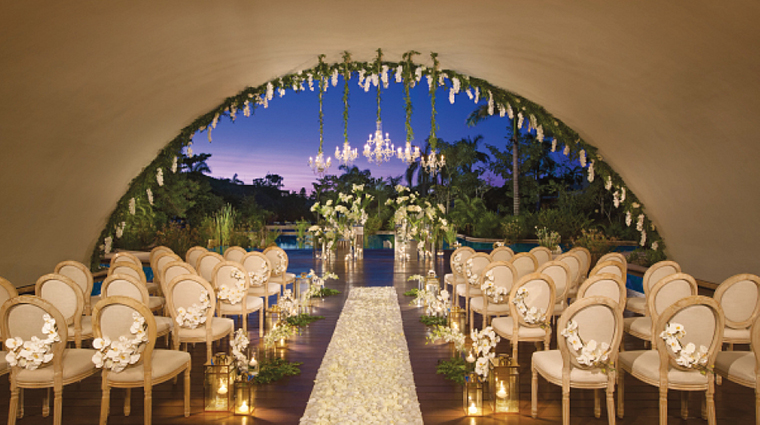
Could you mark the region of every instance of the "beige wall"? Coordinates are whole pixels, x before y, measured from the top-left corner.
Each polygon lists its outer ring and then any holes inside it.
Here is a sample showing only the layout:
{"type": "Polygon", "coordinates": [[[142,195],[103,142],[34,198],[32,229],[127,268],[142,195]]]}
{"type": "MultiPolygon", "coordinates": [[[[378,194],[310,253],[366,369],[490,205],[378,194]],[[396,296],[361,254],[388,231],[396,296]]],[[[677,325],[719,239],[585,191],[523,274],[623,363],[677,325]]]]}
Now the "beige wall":
{"type": "Polygon", "coordinates": [[[0,274],[18,285],[30,284],[62,259],[87,260],[105,221],[130,181],[183,126],[241,89],[314,64],[320,52],[337,62],[341,51],[350,50],[356,59],[371,59],[377,46],[393,61],[409,49],[439,53],[442,66],[480,77],[543,105],[597,147],[640,198],[668,244],[670,254],[686,271],[706,280],[719,281],[738,272],[760,273],[756,244],[760,234],[758,181],[760,94],[759,5],[756,1],[614,2],[582,1],[476,2],[265,2],[239,1],[5,2],[0,30],[0,208],[0,274]]]}

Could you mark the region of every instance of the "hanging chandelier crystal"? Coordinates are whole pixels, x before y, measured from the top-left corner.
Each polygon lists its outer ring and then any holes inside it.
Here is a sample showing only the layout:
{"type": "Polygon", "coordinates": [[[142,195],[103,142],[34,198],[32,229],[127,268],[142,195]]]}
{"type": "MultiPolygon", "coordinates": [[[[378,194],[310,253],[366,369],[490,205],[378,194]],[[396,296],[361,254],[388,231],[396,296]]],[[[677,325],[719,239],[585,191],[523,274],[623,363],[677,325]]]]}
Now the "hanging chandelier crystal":
{"type": "Polygon", "coordinates": [[[421,164],[428,174],[435,176],[445,165],[445,156],[443,155],[437,156],[437,152],[434,148],[428,156],[427,154],[427,158],[423,156],[421,159],[421,164]]]}
{"type": "Polygon", "coordinates": [[[319,149],[316,158],[310,156],[308,163],[314,174],[321,178],[324,176],[331,165],[331,158],[324,159],[323,146],[323,94],[326,88],[325,83],[326,85],[324,74],[325,65],[323,61],[324,55],[320,55],[319,60],[320,79],[319,84],[319,92],[318,96],[319,102],[319,149]]]}
{"type": "Polygon", "coordinates": [[[351,166],[353,162],[358,156],[358,152],[356,148],[352,149],[348,142],[344,142],[342,152],[339,147],[336,146],[335,155],[337,160],[343,164],[347,166],[351,166]]]}
{"type": "Polygon", "coordinates": [[[309,165],[315,174],[320,178],[324,176],[331,165],[331,158],[329,157],[325,160],[323,151],[319,151],[315,159],[312,157],[309,158],[309,165]]]}
{"type": "Polygon", "coordinates": [[[397,151],[397,158],[401,160],[409,166],[420,158],[420,151],[418,146],[412,146],[410,142],[406,142],[406,146],[403,150],[400,146],[397,151]]]}
{"type": "Polygon", "coordinates": [[[395,152],[395,148],[390,139],[387,132],[383,139],[382,123],[379,119],[376,124],[376,130],[374,134],[370,134],[368,139],[364,146],[363,155],[367,158],[370,163],[376,163],[379,165],[393,157],[395,152]]]}

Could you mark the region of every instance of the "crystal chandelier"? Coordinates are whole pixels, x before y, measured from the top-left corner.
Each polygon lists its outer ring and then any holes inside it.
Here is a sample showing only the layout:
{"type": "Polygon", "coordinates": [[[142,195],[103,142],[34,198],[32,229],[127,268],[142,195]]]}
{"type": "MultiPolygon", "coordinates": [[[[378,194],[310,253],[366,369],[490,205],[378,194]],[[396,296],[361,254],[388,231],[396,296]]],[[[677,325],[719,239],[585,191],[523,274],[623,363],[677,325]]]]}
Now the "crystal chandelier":
{"type": "Polygon", "coordinates": [[[368,139],[364,146],[363,155],[367,158],[370,163],[376,163],[379,165],[393,157],[395,152],[395,148],[390,139],[387,132],[383,139],[382,123],[379,119],[376,124],[376,130],[374,134],[370,134],[368,139]]]}
{"type": "Polygon", "coordinates": [[[308,163],[315,175],[319,177],[323,177],[331,165],[331,158],[329,157],[325,160],[323,151],[319,151],[315,159],[311,156],[308,163]]]}
{"type": "MultiPolygon", "coordinates": [[[[308,163],[314,174],[321,178],[324,176],[331,165],[331,158],[324,159],[323,146],[323,94],[325,90],[325,80],[324,75],[321,74],[319,84],[319,92],[318,96],[319,102],[319,123],[320,127],[319,142],[319,149],[316,158],[310,157],[308,163]]],[[[323,59],[324,55],[320,55],[319,62],[320,60],[320,69],[324,68],[323,59]]]]}
{"type": "Polygon", "coordinates": [[[352,149],[348,142],[344,142],[342,152],[339,147],[336,146],[335,155],[337,160],[349,167],[358,156],[358,152],[356,148],[352,149]]]}
{"type": "Polygon", "coordinates": [[[420,158],[420,151],[418,146],[412,146],[410,142],[406,142],[406,146],[403,150],[400,146],[397,151],[397,158],[401,160],[409,166],[420,158]]]}
{"type": "Polygon", "coordinates": [[[444,155],[437,156],[437,153],[435,149],[433,149],[430,154],[425,159],[424,155],[421,159],[421,164],[428,174],[435,176],[445,165],[445,159],[444,155]]]}

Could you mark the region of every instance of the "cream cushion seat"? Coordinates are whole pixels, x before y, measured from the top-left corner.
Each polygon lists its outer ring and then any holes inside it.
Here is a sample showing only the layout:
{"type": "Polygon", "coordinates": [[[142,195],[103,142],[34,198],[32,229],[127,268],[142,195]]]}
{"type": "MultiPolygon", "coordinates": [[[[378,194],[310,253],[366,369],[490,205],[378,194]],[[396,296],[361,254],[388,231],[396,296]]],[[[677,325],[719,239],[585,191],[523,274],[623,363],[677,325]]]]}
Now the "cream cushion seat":
{"type": "Polygon", "coordinates": [[[263,285],[251,286],[248,293],[251,295],[260,296],[265,296],[274,295],[280,293],[281,288],[282,286],[278,283],[267,282],[267,287],[268,289],[266,295],[263,289],[263,285]]]}
{"type": "Polygon", "coordinates": [[[647,309],[646,304],[646,297],[643,296],[639,297],[631,297],[627,299],[626,309],[635,313],[642,314],[646,314],[647,309]]]}
{"type": "MultiPolygon", "coordinates": [[[[620,352],[619,357],[619,363],[627,365],[626,369],[630,369],[629,373],[638,379],[651,385],[659,387],[660,373],[660,353],[656,350],[639,350],[637,351],[630,351],[620,352]]],[[[688,385],[702,385],[706,387],[708,383],[707,376],[692,370],[686,371],[675,368],[669,365],[667,377],[669,386],[688,385]]]]}
{"type": "MultiPolygon", "coordinates": [[[[166,377],[166,379],[170,379],[177,374],[172,372],[174,372],[185,367],[191,358],[189,353],[182,351],[159,349],[154,349],[152,354],[151,377],[154,385],[161,382],[156,378],[166,377]]],[[[109,381],[120,383],[126,383],[131,382],[140,383],[144,381],[145,377],[143,363],[126,369],[118,373],[109,373],[108,376],[109,381]]]]}
{"type": "Polygon", "coordinates": [[[651,333],[652,323],[651,317],[634,317],[624,318],[623,325],[624,323],[624,331],[640,339],[651,341],[652,337],[651,333]]]}
{"type": "MultiPolygon", "coordinates": [[[[563,361],[561,352],[558,350],[550,350],[546,351],[537,351],[533,353],[532,360],[533,367],[548,381],[558,386],[562,386],[562,375],[563,361]]],[[[601,369],[582,369],[574,367],[570,369],[570,381],[574,383],[591,384],[606,384],[608,380],[608,375],[601,372],[601,369]]]]}
{"type": "MultiPolygon", "coordinates": [[[[96,351],[91,349],[65,349],[62,360],[62,377],[63,381],[77,380],[77,377],[84,377],[93,373],[94,366],[91,360],[96,351]]],[[[30,370],[23,368],[19,368],[16,377],[18,383],[34,383],[53,382],[55,367],[43,367],[34,370],[30,370]]]]}
{"type": "MultiPolygon", "coordinates": [[[[213,317],[210,323],[211,329],[211,336],[212,340],[220,339],[234,331],[234,320],[227,318],[213,317]]],[[[191,340],[205,341],[206,335],[206,329],[202,326],[197,327],[199,328],[191,329],[183,327],[178,327],[180,339],[193,341],[191,340]]]]}
{"type": "MultiPolygon", "coordinates": [[[[508,315],[510,310],[508,304],[504,303],[497,304],[493,303],[488,303],[488,311],[489,315],[508,315]]],[[[482,296],[474,298],[470,301],[470,308],[475,311],[479,313],[483,311],[484,307],[484,300],[482,296]]],[[[472,288],[471,291],[472,294],[472,288]]]]}
{"type": "MultiPolygon", "coordinates": [[[[90,339],[93,337],[92,316],[81,316],[81,339],[90,339]]],[[[75,330],[74,326],[76,325],[72,324],[68,326],[69,340],[72,341],[75,330]]]]}
{"type": "MultiPolygon", "coordinates": [[[[464,284],[458,284],[456,288],[457,294],[460,296],[465,296],[467,291],[466,287],[467,283],[462,283],[464,284]]],[[[481,290],[477,288],[471,287],[470,288],[470,297],[477,297],[482,295],[481,290]]]]}
{"type": "Polygon", "coordinates": [[[754,388],[756,380],[755,367],[756,363],[755,354],[751,351],[727,351],[718,353],[714,367],[715,372],[743,385],[754,388]]]}
{"type": "Polygon", "coordinates": [[[156,324],[157,336],[161,336],[166,335],[170,332],[173,327],[173,322],[171,317],[155,316],[154,317],[156,324]]]}
{"type": "MultiPolygon", "coordinates": [[[[511,337],[513,332],[513,318],[511,317],[500,317],[492,320],[491,325],[499,336],[507,338],[511,337]]],[[[534,327],[520,326],[518,329],[518,338],[542,338],[546,336],[546,330],[540,327],[534,327]]]]}
{"type": "Polygon", "coordinates": [[[738,341],[736,340],[745,341],[749,341],[751,334],[750,328],[738,329],[731,328],[726,326],[724,330],[724,341],[729,340],[738,341]]]}
{"type": "Polygon", "coordinates": [[[148,302],[148,308],[152,311],[159,309],[163,307],[165,303],[165,299],[164,297],[154,296],[150,296],[148,302]]]}
{"type": "MultiPolygon", "coordinates": [[[[240,305],[238,304],[233,305],[226,302],[222,302],[219,306],[218,312],[222,315],[235,315],[240,314],[240,305]]],[[[260,296],[254,295],[250,295],[250,291],[246,301],[246,306],[249,311],[253,310],[254,311],[259,309],[263,307],[264,302],[260,296]]]]}

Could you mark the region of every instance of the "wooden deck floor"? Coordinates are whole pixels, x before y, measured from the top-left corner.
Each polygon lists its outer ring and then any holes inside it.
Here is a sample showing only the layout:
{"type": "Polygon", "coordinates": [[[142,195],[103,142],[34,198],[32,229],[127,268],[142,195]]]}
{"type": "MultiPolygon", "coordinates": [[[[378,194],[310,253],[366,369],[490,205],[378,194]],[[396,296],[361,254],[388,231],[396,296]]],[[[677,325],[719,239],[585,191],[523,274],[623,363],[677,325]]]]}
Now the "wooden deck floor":
{"type": "MultiPolygon", "coordinates": [[[[392,251],[366,251],[364,260],[352,265],[339,261],[330,268],[340,276],[338,281],[328,281],[328,287],[340,290],[343,294],[327,298],[317,306],[314,313],[326,317],[304,329],[302,334],[289,342],[287,356],[289,360],[303,362],[300,375],[259,387],[256,398],[257,406],[254,418],[235,417],[226,414],[204,413],[202,379],[205,350],[202,344],[191,348],[193,359],[191,398],[191,417],[182,416],[182,380],[175,386],[168,382],[153,388],[153,423],[158,424],[296,424],[302,415],[311,392],[316,374],[328,345],[348,291],[354,286],[376,286],[393,285],[397,288],[418,396],[425,424],[488,424],[495,423],[528,424],[548,424],[561,423],[561,389],[539,379],[539,417],[535,420],[530,417],[530,356],[535,349],[532,343],[521,344],[519,359],[521,366],[521,415],[498,418],[465,418],[462,409],[461,388],[435,373],[437,361],[450,357],[450,348],[446,345],[425,345],[426,328],[418,321],[421,310],[409,305],[411,298],[402,294],[415,284],[406,280],[410,274],[422,274],[434,266],[439,276],[448,271],[448,261],[398,263],[393,260],[392,251]]],[[[63,424],[97,424],[101,397],[99,376],[95,376],[79,383],[64,388],[63,424]]],[[[717,390],[715,396],[718,421],[724,423],[754,423],[754,391],[725,381],[717,390]]],[[[620,424],[650,424],[658,421],[658,393],[656,388],[645,385],[628,376],[626,380],[626,416],[620,424]]],[[[593,417],[593,395],[592,391],[572,390],[571,395],[571,424],[603,424],[607,421],[604,408],[600,420],[593,417]]],[[[110,424],[143,424],[142,390],[135,389],[132,396],[132,415],[126,418],[122,412],[124,393],[120,390],[112,390],[110,424]]],[[[669,424],[705,424],[700,417],[700,395],[692,394],[690,400],[690,417],[687,421],[680,420],[680,394],[671,390],[669,397],[669,424]]],[[[25,395],[25,415],[17,424],[51,424],[52,416],[45,418],[41,416],[42,390],[26,390],[25,395]]],[[[299,273],[313,268],[321,271],[321,264],[311,258],[311,252],[291,252],[289,271],[299,273]]],[[[0,424],[7,420],[9,388],[7,377],[0,377],[0,424]]],[[[497,352],[509,352],[508,342],[502,341],[497,352]]],[[[256,315],[250,318],[249,329],[257,329],[256,315]]],[[[629,341],[626,349],[635,349],[643,346],[629,341]]],[[[257,336],[251,335],[252,344],[257,341],[257,336]]]]}

